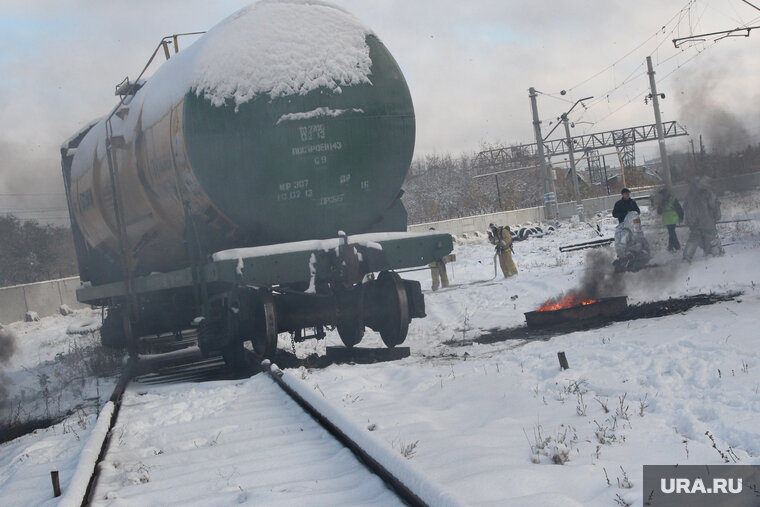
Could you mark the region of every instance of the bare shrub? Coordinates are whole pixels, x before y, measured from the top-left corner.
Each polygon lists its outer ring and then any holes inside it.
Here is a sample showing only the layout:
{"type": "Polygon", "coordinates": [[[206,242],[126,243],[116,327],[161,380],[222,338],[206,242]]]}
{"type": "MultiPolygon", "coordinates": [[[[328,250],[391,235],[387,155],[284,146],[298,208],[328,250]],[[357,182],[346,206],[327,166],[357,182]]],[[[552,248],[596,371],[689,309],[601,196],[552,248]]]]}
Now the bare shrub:
{"type": "MultiPolygon", "coordinates": [[[[419,442],[418,440],[411,443],[407,444],[399,440],[399,451],[402,456],[407,459],[412,459],[416,453],[416,449],[419,442]]],[[[395,442],[392,442],[392,447],[395,448],[395,442]]]]}
{"type": "Polygon", "coordinates": [[[577,450],[575,446],[578,440],[575,428],[561,424],[556,434],[546,436],[542,435],[543,429],[540,424],[533,429],[533,439],[532,443],[525,432],[525,434],[529,444],[531,453],[531,461],[536,464],[542,463],[542,456],[548,458],[549,462],[561,465],[570,460],[573,450],[577,450]]]}

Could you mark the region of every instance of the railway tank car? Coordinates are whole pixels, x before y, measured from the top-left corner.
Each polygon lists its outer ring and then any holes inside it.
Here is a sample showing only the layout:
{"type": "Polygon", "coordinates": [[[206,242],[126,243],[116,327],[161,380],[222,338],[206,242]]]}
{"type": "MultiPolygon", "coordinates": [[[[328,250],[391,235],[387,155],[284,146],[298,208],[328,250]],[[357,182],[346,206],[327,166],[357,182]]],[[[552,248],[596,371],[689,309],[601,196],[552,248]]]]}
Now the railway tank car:
{"type": "MultiPolygon", "coordinates": [[[[236,12],[167,60],[149,79],[123,83],[116,91],[121,100],[111,114],[80,131],[62,146],[62,166],[83,287],[78,299],[110,307],[104,326],[104,341],[119,342],[124,335],[178,330],[200,314],[208,341],[229,348],[231,329],[250,327],[249,334],[266,335],[264,350],[270,354],[278,331],[300,332],[307,326],[337,325],[347,346],[360,340],[364,326],[383,319],[384,297],[408,306],[402,320],[424,314],[418,287],[389,270],[425,263],[452,250],[450,237],[429,234],[427,239],[384,236],[364,239],[363,247],[350,246],[355,235],[406,231],[406,213],[400,200],[400,189],[414,153],[415,117],[409,90],[397,63],[376,35],[347,12],[326,3],[265,0],[236,12]],[[227,281],[211,280],[218,269],[210,256],[219,251],[299,242],[308,261],[281,258],[298,273],[274,279],[248,270],[248,278],[238,272],[227,281]],[[334,247],[341,264],[329,263],[315,276],[314,246],[302,242],[336,237],[340,231],[342,240],[334,247]],[[394,240],[393,247],[402,252],[412,249],[404,260],[393,261],[366,246],[379,237],[394,240]],[[362,306],[350,291],[375,292],[365,275],[384,270],[385,296],[371,296],[362,306]],[[232,305],[251,307],[246,323],[229,322],[232,305]],[[190,272],[188,282],[173,282],[155,275],[190,272]],[[267,312],[280,314],[282,324],[265,323],[267,312]],[[305,309],[310,319],[290,318],[305,309]],[[344,266],[355,266],[350,276],[344,266]]],[[[260,264],[241,257],[238,264],[260,264]]]]}

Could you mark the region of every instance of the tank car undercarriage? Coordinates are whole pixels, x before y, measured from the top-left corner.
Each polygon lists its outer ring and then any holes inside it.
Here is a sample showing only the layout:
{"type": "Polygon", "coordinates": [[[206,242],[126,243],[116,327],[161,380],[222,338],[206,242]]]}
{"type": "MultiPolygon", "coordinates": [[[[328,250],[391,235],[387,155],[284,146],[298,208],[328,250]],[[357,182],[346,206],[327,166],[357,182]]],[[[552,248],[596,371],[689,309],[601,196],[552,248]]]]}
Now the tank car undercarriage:
{"type": "Polygon", "coordinates": [[[325,327],[336,327],[344,346],[351,347],[361,342],[367,326],[379,333],[386,346],[393,347],[404,342],[411,318],[425,317],[423,300],[419,282],[401,279],[397,273],[383,270],[376,280],[369,280],[349,288],[326,287],[323,293],[309,294],[282,287],[274,288],[239,285],[210,299],[204,316],[197,320],[199,348],[205,356],[222,355],[229,364],[235,365],[245,357],[243,350],[245,342],[250,341],[255,354],[261,358],[273,358],[277,347],[277,338],[280,333],[290,333],[294,341],[325,338],[325,327]]]}
{"type": "Polygon", "coordinates": [[[260,247],[216,254],[211,264],[170,273],[159,273],[133,279],[132,294],[124,293],[125,284],[110,284],[93,287],[81,287],[78,291],[80,300],[92,300],[109,308],[101,333],[103,344],[112,347],[127,346],[131,352],[137,350],[136,341],[142,336],[173,332],[178,336],[193,325],[197,330],[197,343],[204,356],[221,356],[233,367],[245,367],[245,345],[249,340],[255,354],[260,358],[274,358],[279,333],[289,333],[294,341],[325,338],[327,328],[336,328],[345,347],[352,347],[361,342],[367,327],[379,333],[385,345],[390,348],[402,344],[406,338],[411,319],[426,316],[420,282],[402,279],[393,269],[418,266],[452,251],[451,237],[446,234],[383,234],[354,236],[351,243],[346,235],[330,240],[287,244],[274,247],[260,247]]]}

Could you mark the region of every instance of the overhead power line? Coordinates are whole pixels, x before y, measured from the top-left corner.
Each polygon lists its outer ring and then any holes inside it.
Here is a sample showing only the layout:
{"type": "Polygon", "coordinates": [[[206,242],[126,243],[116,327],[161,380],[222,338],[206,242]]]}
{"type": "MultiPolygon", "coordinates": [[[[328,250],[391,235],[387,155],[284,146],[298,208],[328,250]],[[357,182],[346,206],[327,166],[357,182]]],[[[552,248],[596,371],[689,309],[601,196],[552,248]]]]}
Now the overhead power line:
{"type": "Polygon", "coordinates": [[[718,36],[712,41],[715,42],[730,37],[749,37],[752,29],[760,29],[760,26],[752,26],[750,27],[739,27],[733,29],[701,34],[678,38],[671,40],[676,48],[680,48],[681,44],[688,42],[699,41],[704,41],[709,37],[718,36]]]}
{"type": "Polygon", "coordinates": [[[20,197],[24,198],[29,197],[58,197],[65,198],[66,193],[0,193],[0,197],[20,197]]]}
{"type": "MultiPolygon", "coordinates": [[[[707,46],[695,44],[687,48],[679,47],[681,51],[660,60],[656,57],[666,42],[672,41],[673,35],[680,35],[683,21],[688,19],[688,33],[693,35],[695,27],[699,25],[710,6],[703,4],[704,8],[697,12],[695,0],[690,0],[659,29],[643,42],[608,66],[577,84],[573,86],[570,90],[597,78],[605,72],[615,68],[623,61],[645,46],[654,39],[662,35],[662,39],[646,54],[656,60],[655,68],[660,74],[657,80],[662,81],[686,65],[713,45],[707,46]],[[696,52],[672,68],[668,64],[674,59],[679,58],[689,51],[696,52]]],[[[648,87],[644,82],[646,75],[643,68],[643,63],[639,63],[622,81],[616,81],[610,89],[603,93],[594,93],[597,98],[585,104],[584,108],[577,117],[579,121],[584,119],[589,120],[596,124],[604,121],[635,101],[642,100],[648,93],[648,87]],[[642,79],[640,89],[635,92],[627,92],[623,103],[599,119],[588,116],[597,109],[600,104],[607,103],[619,96],[621,91],[629,90],[631,84],[635,83],[642,79]]],[[[760,26],[749,26],[757,21],[758,17],[731,31],[733,36],[748,36],[750,30],[760,28],[760,26]]],[[[719,38],[710,42],[716,42],[719,38]]]]}
{"type": "Polygon", "coordinates": [[[686,4],[677,12],[660,28],[641,43],[611,64],[587,78],[567,89],[567,92],[571,92],[576,88],[592,80],[608,71],[633,54],[647,44],[651,40],[657,37],[660,32],[665,33],[666,27],[672,23],[678,17],[678,21],[675,26],[679,26],[681,20],[685,14],[689,13],[691,7],[697,0],[688,0],[686,4]]]}
{"type": "Polygon", "coordinates": [[[758,7],[746,0],[741,0],[745,3],[749,5],[759,11],[760,11],[760,8],[758,7]]]}

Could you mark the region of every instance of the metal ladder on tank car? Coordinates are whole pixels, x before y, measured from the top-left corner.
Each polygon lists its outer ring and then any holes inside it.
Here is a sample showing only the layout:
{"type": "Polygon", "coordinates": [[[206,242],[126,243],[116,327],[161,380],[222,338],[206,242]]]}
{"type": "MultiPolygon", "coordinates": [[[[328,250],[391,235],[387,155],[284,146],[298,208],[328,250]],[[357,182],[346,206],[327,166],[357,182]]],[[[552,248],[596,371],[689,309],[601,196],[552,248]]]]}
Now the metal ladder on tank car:
{"type": "Polygon", "coordinates": [[[121,202],[122,196],[118,165],[114,150],[126,148],[126,141],[123,135],[114,135],[112,119],[116,116],[123,120],[129,110],[128,107],[132,99],[143,84],[142,78],[161,48],[163,49],[166,60],[170,59],[169,43],[172,42],[175,54],[179,52],[179,37],[186,36],[199,35],[206,32],[188,32],[163,37],[155,49],[135,81],[131,83],[128,77],[115,86],[115,95],[120,97],[119,102],[105,120],[105,136],[106,154],[113,197],[114,212],[116,232],[118,238],[120,259],[124,276],[126,299],[126,311],[122,312],[124,330],[127,342],[128,351],[131,357],[137,357],[137,341],[132,328],[132,317],[138,318],[139,307],[137,303],[137,296],[134,289],[134,262],[131,255],[121,202]]]}

